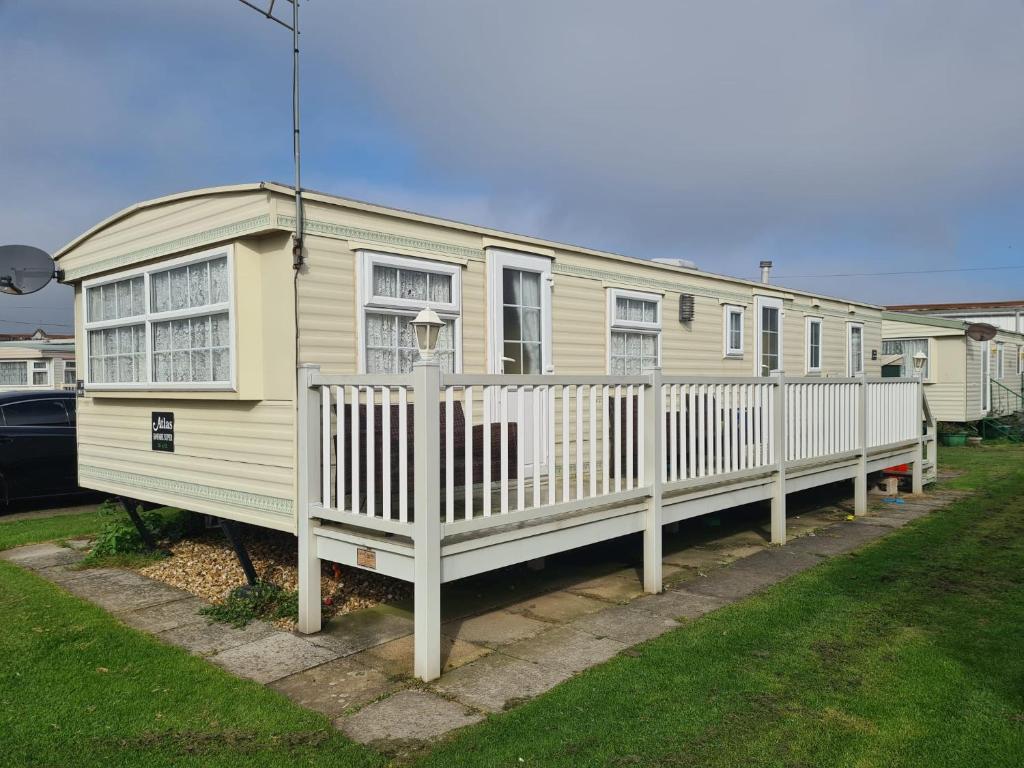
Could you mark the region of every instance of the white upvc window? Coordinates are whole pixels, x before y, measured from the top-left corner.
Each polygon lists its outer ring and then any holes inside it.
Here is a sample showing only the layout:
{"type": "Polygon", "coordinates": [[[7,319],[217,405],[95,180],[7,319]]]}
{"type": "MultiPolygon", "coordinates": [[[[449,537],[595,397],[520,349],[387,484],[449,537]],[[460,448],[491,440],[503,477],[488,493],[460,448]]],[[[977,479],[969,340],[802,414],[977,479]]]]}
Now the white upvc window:
{"type": "Polygon", "coordinates": [[[780,298],[758,295],[755,299],[755,338],[756,352],[754,365],[756,376],[768,376],[782,369],[784,344],[783,302],[780,298]]]}
{"type": "Polygon", "coordinates": [[[1000,380],[1005,378],[1005,346],[1004,342],[996,342],[994,352],[993,378],[1000,380]]]}
{"type": "Polygon", "coordinates": [[[882,355],[901,355],[900,370],[900,377],[913,377],[918,374],[914,364],[914,359],[917,354],[922,353],[926,356],[921,375],[924,380],[930,380],[930,366],[931,360],[929,338],[905,338],[901,339],[885,339],[882,343],[882,355]]]}
{"type": "Polygon", "coordinates": [[[29,380],[28,373],[28,362],[23,360],[15,361],[0,361],[0,386],[26,386],[29,380]]]}
{"type": "Polygon", "coordinates": [[[34,360],[30,363],[32,375],[32,385],[39,387],[47,387],[51,386],[50,377],[50,365],[48,361],[44,360],[34,360]]]}
{"type": "Polygon", "coordinates": [[[744,353],[744,307],[736,305],[724,305],[723,335],[724,357],[742,357],[744,353]]]}
{"type": "Polygon", "coordinates": [[[66,360],[64,364],[63,375],[63,384],[68,385],[76,385],[77,379],[76,360],[66,360]]]}
{"type": "Polygon", "coordinates": [[[225,390],[235,388],[235,359],[233,253],[229,246],[83,283],[85,298],[86,384],[93,389],[160,389],[225,390]]]}
{"type": "Polygon", "coordinates": [[[362,300],[360,328],[362,353],[359,367],[363,372],[371,374],[392,374],[409,373],[419,357],[414,331],[410,323],[423,308],[432,308],[445,324],[439,335],[436,356],[443,372],[457,372],[461,366],[461,268],[456,265],[371,251],[360,251],[361,294],[362,300]]]}
{"type": "Polygon", "coordinates": [[[640,375],[660,366],[661,354],[660,340],[662,309],[661,305],[662,297],[658,294],[618,289],[608,289],[609,340],[609,360],[608,367],[610,375],[640,375]]]}
{"type": "Polygon", "coordinates": [[[858,376],[864,374],[864,327],[862,323],[849,322],[848,325],[848,333],[847,354],[848,359],[847,376],[858,376]]]}
{"type": "Polygon", "coordinates": [[[805,364],[807,373],[820,373],[822,369],[823,317],[807,317],[805,327],[806,347],[805,364]]]}
{"type": "Polygon", "coordinates": [[[1024,345],[1018,346],[1018,360],[1017,373],[1023,375],[1024,375],[1024,345]]]}

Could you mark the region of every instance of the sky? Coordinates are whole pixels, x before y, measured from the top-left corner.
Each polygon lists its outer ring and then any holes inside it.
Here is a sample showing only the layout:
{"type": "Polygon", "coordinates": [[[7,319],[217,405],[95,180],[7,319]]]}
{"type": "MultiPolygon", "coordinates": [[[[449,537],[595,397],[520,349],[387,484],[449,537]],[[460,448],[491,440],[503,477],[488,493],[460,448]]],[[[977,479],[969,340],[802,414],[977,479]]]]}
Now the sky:
{"type": "MultiPolygon", "coordinates": [[[[309,188],[506,230],[644,257],[683,257],[710,271],[757,279],[759,260],[773,259],[775,280],[791,287],[879,303],[1024,299],[1024,267],[1024,255],[1024,2],[1020,0],[810,0],[623,3],[600,0],[307,0],[302,7],[303,183],[309,188]],[[877,275],[881,272],[962,269],[922,275],[877,275]]],[[[0,243],[25,243],[53,251],[101,220],[134,202],[192,188],[261,180],[291,181],[290,33],[234,0],[0,0],[0,243]]],[[[53,285],[29,297],[0,296],[0,330],[71,330],[70,288],[53,285]]]]}

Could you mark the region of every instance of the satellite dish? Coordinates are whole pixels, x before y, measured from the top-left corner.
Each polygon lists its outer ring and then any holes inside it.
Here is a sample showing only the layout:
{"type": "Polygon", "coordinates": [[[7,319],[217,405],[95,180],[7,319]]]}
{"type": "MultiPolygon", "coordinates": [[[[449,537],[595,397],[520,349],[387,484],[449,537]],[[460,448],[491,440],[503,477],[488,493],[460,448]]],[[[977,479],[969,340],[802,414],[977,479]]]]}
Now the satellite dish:
{"type": "Polygon", "coordinates": [[[43,250],[28,245],[0,245],[0,292],[15,295],[25,295],[39,291],[55,277],[56,271],[52,258],[43,250]]]}
{"type": "Polygon", "coordinates": [[[967,326],[966,332],[967,336],[973,340],[981,342],[993,339],[997,334],[998,328],[990,324],[984,323],[972,323],[967,326]]]}

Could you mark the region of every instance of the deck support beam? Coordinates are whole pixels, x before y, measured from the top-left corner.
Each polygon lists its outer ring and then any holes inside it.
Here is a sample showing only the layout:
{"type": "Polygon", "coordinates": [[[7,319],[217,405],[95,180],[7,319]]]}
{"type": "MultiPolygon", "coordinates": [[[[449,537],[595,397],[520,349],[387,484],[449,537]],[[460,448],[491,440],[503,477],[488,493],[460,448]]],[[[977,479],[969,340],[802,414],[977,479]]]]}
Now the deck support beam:
{"type": "Polygon", "coordinates": [[[868,474],[867,469],[868,447],[867,414],[867,378],[863,374],[860,378],[860,385],[858,389],[858,406],[856,418],[856,427],[858,458],[856,473],[854,479],[854,514],[859,516],[867,513],[868,503],[868,474]]]}
{"type": "Polygon", "coordinates": [[[649,485],[651,490],[647,500],[644,534],[644,567],[643,571],[644,591],[650,594],[659,594],[663,589],[663,544],[662,475],[665,464],[662,456],[664,424],[664,414],[662,398],[662,380],[660,367],[651,372],[651,383],[643,394],[643,454],[644,460],[642,484],[649,485]]]}
{"type": "Polygon", "coordinates": [[[786,395],[785,378],[783,372],[779,371],[777,375],[773,424],[773,452],[776,466],[771,499],[771,540],[773,544],[784,545],[786,541],[786,461],[787,457],[786,430],[786,395]]]}
{"type": "Polygon", "coordinates": [[[441,576],[440,437],[440,367],[435,359],[419,360],[414,366],[414,484],[414,674],[425,683],[438,678],[441,672],[441,611],[440,600],[441,576]]]}
{"type": "MultiPolygon", "coordinates": [[[[297,516],[298,530],[298,632],[305,634],[320,632],[322,624],[321,609],[322,601],[320,576],[321,566],[316,550],[316,542],[313,532],[315,521],[309,517],[309,505],[319,492],[319,473],[322,459],[319,439],[299,440],[298,451],[297,516]]],[[[300,426],[300,434],[317,435],[320,428],[320,391],[311,388],[312,375],[319,373],[319,366],[305,364],[298,367],[297,390],[298,422],[300,426]]]]}

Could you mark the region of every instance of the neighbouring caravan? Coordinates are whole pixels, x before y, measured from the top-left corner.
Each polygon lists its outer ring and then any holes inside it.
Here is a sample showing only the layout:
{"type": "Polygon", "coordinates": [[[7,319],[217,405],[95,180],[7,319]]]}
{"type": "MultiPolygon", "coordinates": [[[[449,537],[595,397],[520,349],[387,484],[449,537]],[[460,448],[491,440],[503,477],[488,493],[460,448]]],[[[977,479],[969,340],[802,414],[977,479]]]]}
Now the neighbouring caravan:
{"type": "Polygon", "coordinates": [[[661,591],[661,537],[664,524],[763,500],[770,504],[772,541],[786,542],[786,493],[852,479],[857,512],[866,511],[868,472],[908,464],[916,492],[935,471],[934,442],[919,379],[879,378],[883,313],[880,307],[433,218],[306,191],[302,265],[293,269],[294,202],[289,187],[265,183],[192,191],[138,204],[98,224],[55,255],[66,281],[75,287],[78,369],[85,388],[78,410],[79,478],[84,487],[291,532],[299,538],[299,631],[319,631],[321,560],[372,570],[415,583],[415,674],[428,681],[440,673],[440,584],[608,539],[643,533],[645,590],[661,591]],[[436,313],[434,332],[419,339],[409,322],[424,308],[436,313]]]}
{"type": "Polygon", "coordinates": [[[991,341],[975,341],[966,334],[969,322],[957,319],[888,311],[883,314],[883,356],[899,356],[900,375],[915,376],[911,358],[921,351],[928,357],[921,373],[929,403],[936,420],[959,423],[974,422],[989,416],[1006,416],[1024,410],[1022,387],[1024,380],[1024,334],[1000,328],[991,341]]]}
{"type": "Polygon", "coordinates": [[[70,389],[75,387],[77,374],[74,340],[63,340],[30,340],[0,341],[0,391],[70,389]]]}

